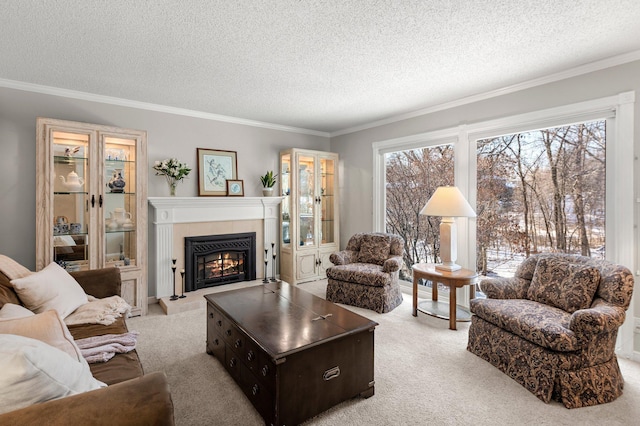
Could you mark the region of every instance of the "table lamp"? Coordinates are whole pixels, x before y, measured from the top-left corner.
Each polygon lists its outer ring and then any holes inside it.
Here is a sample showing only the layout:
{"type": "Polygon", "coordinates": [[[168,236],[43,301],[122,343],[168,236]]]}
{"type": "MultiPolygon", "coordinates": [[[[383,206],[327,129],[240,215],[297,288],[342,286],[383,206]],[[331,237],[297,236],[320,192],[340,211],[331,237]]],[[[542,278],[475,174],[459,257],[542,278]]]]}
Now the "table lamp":
{"type": "Polygon", "coordinates": [[[421,215],[434,216],[441,216],[440,231],[440,255],[442,262],[434,267],[438,270],[451,272],[461,269],[461,266],[456,264],[457,256],[457,237],[455,217],[475,217],[476,215],[473,209],[469,204],[458,188],[454,186],[445,186],[443,187],[438,187],[426,204],[420,212],[421,215]]]}

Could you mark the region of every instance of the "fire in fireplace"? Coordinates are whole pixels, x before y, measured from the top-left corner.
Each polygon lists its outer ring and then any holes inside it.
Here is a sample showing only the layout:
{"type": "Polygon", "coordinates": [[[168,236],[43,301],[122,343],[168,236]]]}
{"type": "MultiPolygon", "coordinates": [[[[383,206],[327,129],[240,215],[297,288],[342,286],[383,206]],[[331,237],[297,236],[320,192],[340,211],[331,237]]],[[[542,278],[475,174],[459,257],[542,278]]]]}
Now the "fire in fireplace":
{"type": "Polygon", "coordinates": [[[256,233],[238,233],[229,234],[189,237],[185,237],[185,292],[193,291],[203,288],[244,281],[256,280],[256,261],[255,257],[256,249],[256,233]]]}

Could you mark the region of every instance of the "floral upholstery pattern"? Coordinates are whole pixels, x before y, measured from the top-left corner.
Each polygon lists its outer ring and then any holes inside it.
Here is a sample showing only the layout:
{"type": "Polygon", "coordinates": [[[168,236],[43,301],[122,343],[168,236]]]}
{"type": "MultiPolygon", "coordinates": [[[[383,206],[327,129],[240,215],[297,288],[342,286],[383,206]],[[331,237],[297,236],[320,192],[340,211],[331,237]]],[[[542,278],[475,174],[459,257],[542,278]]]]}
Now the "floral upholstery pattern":
{"type": "Polygon", "coordinates": [[[537,264],[527,295],[528,299],[551,305],[572,313],[580,309],[585,309],[589,307],[592,301],[600,280],[600,274],[597,268],[588,265],[572,264],[568,260],[560,258],[542,258],[537,264]]]}
{"type": "Polygon", "coordinates": [[[403,261],[404,241],[399,235],[382,233],[358,233],[350,238],[345,250],[331,254],[330,260],[334,265],[326,269],[328,281],[326,293],[326,300],[351,305],[373,310],[380,313],[385,313],[391,311],[401,303],[403,299],[399,284],[399,271],[403,261]]]}
{"type": "Polygon", "coordinates": [[[545,305],[535,301],[520,299],[509,300],[509,304],[502,300],[486,299],[475,299],[471,301],[473,312],[479,317],[508,331],[545,348],[560,351],[573,351],[578,349],[578,342],[574,332],[569,329],[571,314],[559,309],[545,305]]]}
{"type": "Polygon", "coordinates": [[[358,256],[358,261],[362,263],[366,263],[382,265],[389,256],[390,252],[390,236],[385,234],[364,234],[362,237],[360,248],[358,256]]]}
{"type": "Polygon", "coordinates": [[[346,265],[337,265],[327,270],[327,277],[335,280],[348,282],[361,283],[366,283],[366,285],[377,287],[383,287],[391,284],[392,276],[390,273],[383,271],[383,267],[375,264],[361,263],[354,263],[346,265]]]}
{"type": "MultiPolygon", "coordinates": [[[[615,345],[618,329],[625,319],[625,312],[630,303],[633,287],[633,276],[627,268],[602,260],[562,254],[542,254],[529,257],[518,268],[514,277],[486,280],[479,285],[488,298],[471,300],[472,321],[469,331],[468,350],[489,362],[519,383],[542,401],[559,400],[569,409],[611,402],[622,394],[624,381],[620,372],[615,354],[615,345]],[[555,280],[564,275],[558,272],[549,274],[545,265],[542,271],[535,272],[543,258],[548,267],[549,259],[558,259],[562,262],[568,262],[575,271],[574,264],[598,269],[599,277],[596,290],[581,289],[593,295],[585,309],[578,309],[572,312],[529,298],[531,282],[536,274],[543,280],[555,280]]],[[[544,282],[541,287],[550,288],[550,292],[542,294],[543,300],[553,301],[554,297],[564,297],[554,286],[544,282]]],[[[580,285],[589,286],[588,279],[579,279],[580,285]]]]}

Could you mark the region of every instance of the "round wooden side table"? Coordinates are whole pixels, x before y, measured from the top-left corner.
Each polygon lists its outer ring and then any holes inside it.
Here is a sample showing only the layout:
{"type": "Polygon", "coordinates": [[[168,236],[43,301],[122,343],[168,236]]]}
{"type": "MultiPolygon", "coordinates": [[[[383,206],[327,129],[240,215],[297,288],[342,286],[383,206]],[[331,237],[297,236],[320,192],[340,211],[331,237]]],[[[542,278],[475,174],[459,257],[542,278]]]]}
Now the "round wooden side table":
{"type": "Polygon", "coordinates": [[[456,289],[467,285],[471,285],[470,292],[470,299],[475,298],[475,286],[478,276],[476,272],[466,269],[462,269],[450,272],[446,271],[441,271],[435,268],[436,264],[430,263],[420,263],[412,265],[413,275],[413,316],[417,316],[418,311],[440,318],[449,320],[449,328],[456,331],[456,321],[470,321],[471,315],[468,311],[457,306],[456,295],[456,289]],[[426,279],[432,282],[432,300],[423,301],[418,304],[418,282],[421,278],[426,279]],[[449,303],[448,310],[445,305],[438,302],[438,283],[445,285],[449,287],[449,303]]]}

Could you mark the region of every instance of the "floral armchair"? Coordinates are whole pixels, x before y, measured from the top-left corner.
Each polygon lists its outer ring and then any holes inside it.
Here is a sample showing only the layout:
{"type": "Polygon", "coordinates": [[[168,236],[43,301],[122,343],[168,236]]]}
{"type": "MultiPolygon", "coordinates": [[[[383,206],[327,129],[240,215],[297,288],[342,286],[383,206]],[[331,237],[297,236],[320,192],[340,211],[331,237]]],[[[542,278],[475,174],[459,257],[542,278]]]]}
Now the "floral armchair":
{"type": "Polygon", "coordinates": [[[351,305],[373,310],[379,313],[389,312],[402,303],[403,299],[399,284],[399,271],[403,261],[404,241],[400,236],[394,234],[380,233],[358,233],[351,237],[345,250],[331,254],[330,260],[335,266],[330,267],[326,270],[328,281],[326,293],[326,299],[333,302],[351,305]]]}
{"type": "Polygon", "coordinates": [[[489,362],[518,382],[542,401],[559,400],[569,409],[611,402],[622,394],[624,381],[617,362],[615,346],[618,329],[624,322],[626,311],[630,304],[634,282],[632,273],[625,267],[601,260],[563,254],[542,254],[529,257],[518,268],[514,277],[485,280],[479,285],[488,298],[471,300],[472,322],[469,331],[468,350],[489,362]]]}

